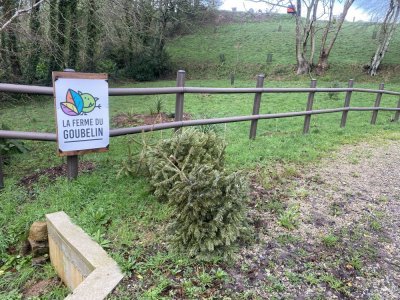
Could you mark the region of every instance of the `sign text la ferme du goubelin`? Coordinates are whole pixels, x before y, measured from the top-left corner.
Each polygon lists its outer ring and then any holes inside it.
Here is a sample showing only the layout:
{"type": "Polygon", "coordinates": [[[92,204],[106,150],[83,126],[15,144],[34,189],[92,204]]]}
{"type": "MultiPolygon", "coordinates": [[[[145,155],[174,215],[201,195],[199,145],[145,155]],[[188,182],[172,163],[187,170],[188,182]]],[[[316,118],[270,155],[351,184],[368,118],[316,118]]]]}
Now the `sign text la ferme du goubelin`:
{"type": "Polygon", "coordinates": [[[98,152],[107,151],[109,144],[109,120],[108,87],[107,74],[100,74],[69,72],[53,72],[53,82],[55,101],[57,132],[58,152],[61,156],[82,154],[89,152],[98,152]]]}

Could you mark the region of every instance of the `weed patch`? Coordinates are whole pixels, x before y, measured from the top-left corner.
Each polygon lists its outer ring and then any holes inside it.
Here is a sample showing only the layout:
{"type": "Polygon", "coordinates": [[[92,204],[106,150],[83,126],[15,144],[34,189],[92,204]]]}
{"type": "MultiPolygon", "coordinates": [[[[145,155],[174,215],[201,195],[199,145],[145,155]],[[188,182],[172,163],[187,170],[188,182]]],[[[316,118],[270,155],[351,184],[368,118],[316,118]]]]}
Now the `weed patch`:
{"type": "Polygon", "coordinates": [[[292,230],[298,227],[299,221],[300,214],[298,206],[291,206],[279,216],[278,221],[281,226],[287,229],[292,230]]]}

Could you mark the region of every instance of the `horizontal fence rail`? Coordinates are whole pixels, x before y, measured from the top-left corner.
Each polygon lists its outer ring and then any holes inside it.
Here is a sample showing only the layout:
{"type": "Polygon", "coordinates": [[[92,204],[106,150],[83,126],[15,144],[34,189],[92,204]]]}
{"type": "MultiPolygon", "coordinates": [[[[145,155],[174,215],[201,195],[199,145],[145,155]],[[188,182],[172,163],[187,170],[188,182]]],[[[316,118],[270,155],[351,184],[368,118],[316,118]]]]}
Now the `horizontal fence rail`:
{"type": "MultiPolygon", "coordinates": [[[[316,93],[321,92],[350,92],[373,93],[400,96],[400,92],[385,90],[381,90],[358,88],[213,88],[191,87],[167,87],[163,88],[109,88],[109,95],[112,96],[147,95],[156,95],[169,94],[186,93],[199,94],[197,93],[218,94],[235,94],[258,93],[308,93],[312,92],[316,93]]],[[[10,84],[0,83],[0,92],[26,94],[53,96],[53,87],[32,86],[28,85],[10,84]]]]}
{"type": "MultiPolygon", "coordinates": [[[[372,111],[371,124],[375,125],[379,111],[395,111],[393,121],[399,121],[400,115],[400,97],[396,107],[391,108],[379,106],[383,95],[400,96],[399,92],[384,90],[384,85],[380,84],[379,89],[353,88],[354,81],[350,80],[347,88],[317,88],[317,80],[312,80],[309,88],[264,88],[264,75],[258,75],[256,88],[217,88],[185,87],[185,71],[180,70],[177,74],[177,82],[176,87],[150,88],[109,88],[109,96],[176,94],[175,120],[172,122],[124,128],[110,129],[110,137],[116,137],[125,135],[169,129],[178,130],[183,127],[249,121],[251,122],[249,138],[253,140],[256,136],[257,121],[263,119],[274,119],[304,116],[303,134],[309,134],[310,123],[312,115],[335,113],[342,113],[340,127],[345,127],[349,111],[372,111]],[[185,94],[255,94],[252,115],[192,120],[183,120],[185,94]],[[260,114],[260,108],[263,94],[272,94],[275,93],[307,93],[307,99],[305,111],[268,114],[260,114]],[[344,106],[339,108],[313,110],[314,97],[316,93],[345,93],[344,106]],[[363,93],[376,94],[376,99],[373,107],[350,107],[352,93],[363,93]]],[[[58,141],[55,133],[30,132],[6,130],[0,130],[0,138],[54,142],[58,141]]],[[[53,96],[54,91],[52,87],[0,83],[0,92],[7,93],[16,93],[53,96]]],[[[68,178],[72,179],[77,176],[78,156],[67,157],[68,178]]],[[[3,185],[2,159],[0,155],[0,189],[3,185]]]]}
{"type": "MultiPolygon", "coordinates": [[[[230,123],[266,119],[274,119],[292,117],[323,114],[353,111],[391,111],[400,112],[400,108],[368,107],[351,107],[349,108],[339,108],[331,109],[315,110],[300,112],[294,112],[270,114],[266,114],[218,118],[202,119],[197,120],[179,121],[132,127],[112,129],[110,131],[110,137],[116,137],[131,134],[135,134],[145,132],[157,131],[167,129],[183,127],[206,125],[226,123],[230,123]]],[[[56,133],[25,132],[5,130],[0,130],[0,138],[29,140],[42,141],[47,141],[56,142],[56,133]]]]}

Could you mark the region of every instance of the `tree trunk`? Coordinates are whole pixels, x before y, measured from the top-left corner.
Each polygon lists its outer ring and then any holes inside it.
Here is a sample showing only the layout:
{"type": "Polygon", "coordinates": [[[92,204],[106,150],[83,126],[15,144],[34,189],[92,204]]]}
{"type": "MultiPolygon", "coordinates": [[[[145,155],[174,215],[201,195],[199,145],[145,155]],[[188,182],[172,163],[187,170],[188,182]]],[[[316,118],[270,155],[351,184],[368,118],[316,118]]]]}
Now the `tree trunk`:
{"type": "Polygon", "coordinates": [[[65,52],[66,30],[66,26],[68,14],[68,0],[59,0],[58,7],[58,17],[57,36],[56,55],[56,59],[55,70],[60,71],[62,71],[65,67],[65,52]]]}
{"type": "Polygon", "coordinates": [[[303,74],[308,73],[308,62],[305,57],[304,55],[303,48],[303,34],[302,30],[301,9],[301,0],[297,0],[296,22],[296,52],[297,70],[296,74],[300,75],[303,74]]]}
{"type": "Polygon", "coordinates": [[[13,25],[9,27],[9,33],[8,31],[9,37],[9,43],[8,47],[10,63],[11,67],[12,76],[15,78],[14,81],[17,81],[22,75],[21,67],[18,54],[17,36],[14,27],[15,23],[13,25]]]}
{"type": "Polygon", "coordinates": [[[331,41],[327,47],[327,42],[329,33],[333,30],[333,12],[335,0],[330,0],[330,8],[329,19],[322,36],[321,41],[321,49],[319,58],[318,63],[316,69],[316,75],[323,75],[328,68],[329,68],[329,64],[328,59],[331,52],[344,22],[348,12],[355,0],[346,0],[339,20],[337,23],[337,27],[334,31],[333,37],[332,37],[331,41]]]}
{"type": "Polygon", "coordinates": [[[315,70],[316,74],[319,75],[323,75],[328,68],[329,66],[328,60],[329,54],[325,51],[327,50],[323,49],[320,54],[317,66],[315,70]]]}
{"type": "Polygon", "coordinates": [[[385,36],[385,40],[381,42],[371,62],[369,69],[369,74],[372,76],[376,76],[378,71],[378,69],[388,49],[390,42],[392,38],[392,34],[386,37],[385,36]]]}
{"type": "MultiPolygon", "coordinates": [[[[17,81],[22,74],[21,67],[19,59],[18,47],[17,42],[16,23],[9,25],[8,29],[3,38],[2,42],[7,52],[4,52],[4,56],[6,56],[6,61],[8,61],[8,69],[4,72],[8,72],[7,76],[13,81],[17,81]]],[[[2,9],[5,13],[4,14],[4,19],[9,19],[11,16],[16,4],[15,1],[9,0],[5,0],[7,1],[3,1],[2,9]]]]}
{"type": "Polygon", "coordinates": [[[1,40],[0,49],[0,67],[1,69],[0,74],[0,78],[5,80],[6,81],[8,80],[9,74],[8,69],[9,71],[9,66],[7,54],[6,45],[6,35],[5,31],[1,31],[3,32],[0,32],[0,42],[1,40]]]}
{"type": "Polygon", "coordinates": [[[68,63],[67,67],[75,70],[78,59],[79,52],[78,43],[78,21],[77,10],[78,0],[69,0],[69,22],[70,20],[69,39],[68,63]]]}
{"type": "MultiPolygon", "coordinates": [[[[40,56],[39,39],[39,30],[40,26],[39,15],[40,5],[39,5],[32,9],[30,19],[30,33],[31,37],[30,50],[30,55],[26,73],[27,82],[30,84],[34,82],[36,78],[36,70],[39,60],[40,56]]],[[[41,0],[34,0],[34,4],[38,3],[41,0]]]]}
{"type": "Polygon", "coordinates": [[[300,57],[297,58],[297,75],[301,75],[308,74],[310,70],[310,65],[307,59],[301,54],[300,53],[300,57]]]}
{"type": "MultiPolygon", "coordinates": [[[[308,74],[310,70],[310,62],[307,57],[307,53],[309,40],[311,40],[311,45],[313,42],[313,38],[311,34],[314,30],[316,8],[318,5],[319,0],[312,0],[311,4],[307,8],[307,15],[305,19],[305,24],[301,16],[302,2],[301,0],[297,0],[296,23],[296,46],[297,74],[299,75],[308,74]]],[[[312,50],[311,53],[312,56],[312,50]]]]}
{"type": "Polygon", "coordinates": [[[400,0],[391,0],[388,11],[387,12],[384,21],[381,26],[380,34],[379,38],[380,42],[373,58],[370,65],[368,73],[372,76],[376,76],[379,67],[387,51],[397,25],[397,21],[399,16],[400,10],[400,0]]]}
{"type": "Polygon", "coordinates": [[[50,45],[48,51],[49,58],[48,67],[47,82],[51,82],[52,80],[52,72],[56,70],[56,53],[57,23],[57,3],[54,1],[50,1],[49,4],[50,8],[49,9],[49,25],[50,45]]]}
{"type": "Polygon", "coordinates": [[[86,70],[92,72],[96,72],[96,58],[95,56],[97,47],[98,35],[97,23],[98,25],[96,13],[97,9],[96,0],[89,0],[88,4],[87,29],[87,34],[86,57],[86,70]]]}

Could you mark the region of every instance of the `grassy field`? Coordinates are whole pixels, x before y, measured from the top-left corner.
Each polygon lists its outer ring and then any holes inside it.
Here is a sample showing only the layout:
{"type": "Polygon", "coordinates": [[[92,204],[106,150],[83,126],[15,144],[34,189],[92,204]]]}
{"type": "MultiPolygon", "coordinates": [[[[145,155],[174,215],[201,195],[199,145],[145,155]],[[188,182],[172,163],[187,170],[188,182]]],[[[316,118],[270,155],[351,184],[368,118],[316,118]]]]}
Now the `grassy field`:
{"type": "MultiPolygon", "coordinates": [[[[286,80],[297,80],[302,78],[294,76],[295,64],[295,19],[289,16],[274,16],[267,20],[256,22],[237,22],[229,24],[216,25],[202,28],[192,34],[179,37],[173,40],[167,47],[173,61],[179,67],[187,70],[192,78],[204,78],[204,76],[226,78],[233,73],[239,78],[248,78],[259,73],[265,73],[270,80],[282,78],[286,80]],[[268,53],[274,54],[272,63],[266,63],[268,53]],[[281,27],[281,31],[277,30],[281,27]]],[[[378,28],[377,24],[362,22],[346,22],[338,38],[330,57],[331,68],[322,79],[326,81],[345,80],[353,78],[359,81],[370,80],[363,70],[363,66],[368,64],[377,47],[377,40],[372,38],[374,33],[378,28]]],[[[378,78],[387,81],[388,77],[398,82],[399,78],[397,67],[399,63],[397,50],[400,42],[399,34],[397,32],[393,39],[388,52],[383,60],[382,71],[378,78]]],[[[318,60],[319,49],[316,48],[316,54],[318,60]]]]}
{"type": "MultiPolygon", "coordinates": [[[[50,266],[32,267],[30,257],[18,256],[18,250],[26,236],[28,228],[33,221],[43,220],[46,213],[63,210],[92,237],[102,245],[118,262],[127,277],[111,299],[158,299],[165,298],[214,299],[225,296],[237,299],[240,295],[226,288],[233,279],[228,269],[238,262],[223,263],[217,256],[214,262],[201,262],[169,251],[165,238],[165,226],[171,216],[167,205],[156,201],[151,193],[146,179],[138,175],[131,177],[117,176],[119,169],[124,165],[129,145],[137,149],[133,140],[145,140],[150,143],[169,136],[172,130],[141,135],[112,138],[109,153],[85,155],[81,160],[94,165],[93,170],[82,172],[76,181],[69,182],[63,177],[50,176],[49,170],[65,162],[56,156],[56,147],[54,143],[26,142],[30,150],[27,154],[14,154],[5,167],[6,187],[0,194],[0,258],[3,265],[0,269],[0,299],[20,299],[35,283],[55,277],[50,266]],[[22,180],[28,176],[35,178],[30,181],[22,180]]],[[[341,114],[312,116],[310,135],[302,135],[303,117],[260,121],[256,140],[252,141],[248,139],[250,123],[246,122],[216,126],[218,131],[228,144],[227,153],[227,168],[233,170],[244,170],[257,180],[261,180],[258,174],[266,174],[277,165],[287,168],[287,175],[301,173],[304,166],[316,163],[323,157],[327,157],[342,145],[353,144],[363,140],[380,141],[385,138],[395,138],[400,125],[391,121],[393,113],[379,113],[377,126],[369,126],[371,112],[350,112],[346,129],[339,129],[341,114]]],[[[226,95],[192,94],[185,97],[185,112],[190,114],[193,118],[247,115],[252,111],[253,95],[226,95]]],[[[24,105],[10,106],[0,111],[0,121],[15,130],[54,132],[53,101],[49,98],[37,98],[24,105]]],[[[155,109],[157,101],[162,103],[162,111],[168,113],[173,112],[175,95],[163,96],[111,97],[110,102],[110,113],[112,118],[122,114],[147,114],[155,109]]],[[[262,97],[261,114],[305,110],[307,94],[269,94],[262,97]]],[[[315,109],[343,107],[344,93],[336,95],[316,94],[315,109]]],[[[62,299],[68,291],[56,283],[44,291],[40,299],[62,299]]],[[[189,80],[186,86],[227,87],[231,84],[225,80],[189,80]]],[[[352,106],[372,106],[376,96],[365,94],[353,94],[352,106]]],[[[272,87],[308,87],[309,81],[283,82],[277,81],[266,84],[272,87]]],[[[133,87],[174,86],[174,82],[163,81],[143,84],[125,84],[133,87]]],[[[381,106],[396,107],[398,98],[384,95],[381,106]]],[[[236,87],[254,87],[255,81],[236,81],[236,87]]],[[[377,88],[376,83],[356,84],[360,87],[377,88]]],[[[387,89],[398,90],[400,85],[388,84],[387,89]]],[[[330,86],[329,81],[318,86],[330,86]]],[[[279,288],[274,292],[279,296],[279,288]]]]}

